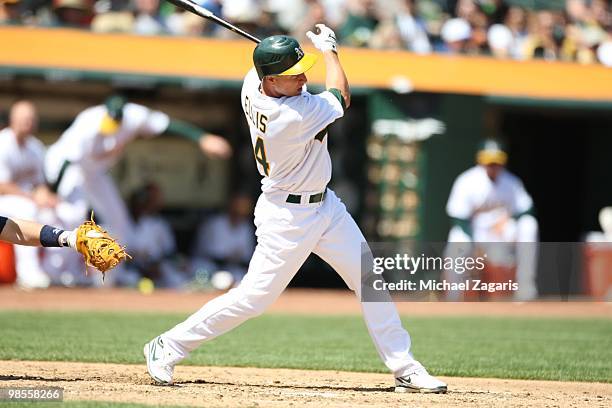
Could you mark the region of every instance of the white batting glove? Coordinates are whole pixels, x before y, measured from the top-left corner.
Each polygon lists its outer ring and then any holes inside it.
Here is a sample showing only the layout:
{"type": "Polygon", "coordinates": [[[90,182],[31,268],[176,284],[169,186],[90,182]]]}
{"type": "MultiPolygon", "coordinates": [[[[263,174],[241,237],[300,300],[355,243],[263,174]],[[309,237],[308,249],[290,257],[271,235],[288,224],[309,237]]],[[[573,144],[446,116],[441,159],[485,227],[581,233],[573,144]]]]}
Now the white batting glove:
{"type": "Polygon", "coordinates": [[[315,26],[320,33],[316,34],[311,31],[307,31],[306,35],[312,42],[315,47],[322,52],[327,51],[332,51],[337,53],[337,42],[335,34],[333,30],[323,24],[316,24],[315,26]]]}

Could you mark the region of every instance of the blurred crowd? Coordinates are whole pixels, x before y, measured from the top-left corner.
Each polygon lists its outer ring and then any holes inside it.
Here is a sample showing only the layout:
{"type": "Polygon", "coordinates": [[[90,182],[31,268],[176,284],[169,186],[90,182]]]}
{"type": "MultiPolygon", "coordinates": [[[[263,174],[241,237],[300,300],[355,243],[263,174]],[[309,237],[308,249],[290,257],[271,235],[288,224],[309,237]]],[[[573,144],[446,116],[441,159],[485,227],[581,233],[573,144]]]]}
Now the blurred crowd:
{"type": "MultiPolygon", "coordinates": [[[[260,37],[281,33],[293,35],[304,42],[306,33],[316,23],[323,22],[335,30],[341,43],[349,46],[379,49],[404,49],[423,54],[432,52],[483,55],[522,60],[537,58],[548,60],[574,61],[585,64],[600,63],[612,67],[612,21],[611,2],[606,0],[316,0],[198,0],[200,4],[219,16],[260,37]]],[[[235,34],[195,15],[176,8],[170,3],[157,0],[0,0],[0,23],[80,28],[101,32],[117,32],[144,35],[181,35],[235,38],[235,34]]]]}

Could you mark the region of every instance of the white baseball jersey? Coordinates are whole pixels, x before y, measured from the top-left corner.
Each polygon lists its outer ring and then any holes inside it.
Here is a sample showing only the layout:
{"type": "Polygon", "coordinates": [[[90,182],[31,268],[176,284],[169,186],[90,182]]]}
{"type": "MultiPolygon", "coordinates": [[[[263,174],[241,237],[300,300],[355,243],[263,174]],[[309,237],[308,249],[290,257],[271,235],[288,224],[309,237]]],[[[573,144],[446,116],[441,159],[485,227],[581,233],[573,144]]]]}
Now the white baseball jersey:
{"type": "Polygon", "coordinates": [[[108,135],[100,134],[100,125],[107,112],[105,106],[100,105],[89,108],[80,113],[71,125],[51,148],[49,152],[57,162],[61,163],[65,160],[87,167],[96,167],[106,170],[117,161],[126,145],[138,136],[148,137],[160,134],[166,130],[169,124],[169,117],[162,112],[151,110],[144,106],[128,102],[123,109],[123,118],[119,128],[115,133],[108,135]]]}
{"type": "Polygon", "coordinates": [[[462,219],[471,219],[473,230],[490,228],[503,217],[509,217],[529,210],[533,204],[532,199],[525,189],[520,179],[505,169],[502,169],[495,182],[488,177],[484,167],[478,165],[460,174],[454,183],[447,205],[447,212],[450,217],[462,219]]]}
{"type": "Polygon", "coordinates": [[[278,190],[293,192],[323,192],[331,178],[331,159],[328,152],[326,132],[327,126],[344,115],[343,109],[339,100],[329,91],[314,95],[305,90],[298,96],[273,98],[260,93],[261,82],[254,68],[245,77],[241,94],[242,106],[248,122],[258,168],[262,177],[262,191],[266,193],[278,190]]]}
{"type": "Polygon", "coordinates": [[[38,139],[33,136],[28,136],[23,146],[19,146],[14,132],[9,128],[5,128],[0,133],[0,183],[11,182],[17,184],[23,191],[31,191],[36,186],[44,183],[43,161],[45,153],[45,149],[43,145],[38,139]]]}

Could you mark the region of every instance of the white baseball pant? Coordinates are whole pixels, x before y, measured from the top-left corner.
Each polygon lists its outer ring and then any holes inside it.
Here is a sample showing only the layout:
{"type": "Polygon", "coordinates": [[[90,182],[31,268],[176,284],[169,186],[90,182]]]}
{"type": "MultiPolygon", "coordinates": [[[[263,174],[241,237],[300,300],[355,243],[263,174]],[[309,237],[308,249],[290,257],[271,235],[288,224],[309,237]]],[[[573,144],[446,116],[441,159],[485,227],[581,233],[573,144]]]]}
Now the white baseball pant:
{"type": "MultiPolygon", "coordinates": [[[[360,295],[361,262],[363,235],[343,204],[329,188],[324,202],[311,204],[286,204],[287,193],[278,192],[261,195],[255,209],[255,221],[258,243],[250,263],[248,272],[239,286],[205,304],[202,308],[184,321],[162,335],[166,344],[170,346],[176,356],[175,363],[184,358],[202,343],[229,331],[250,318],[262,314],[280,295],[312,251],[332,266],[356,295],[360,295]]],[[[366,325],[380,357],[396,377],[406,374],[412,367],[418,365],[409,351],[411,343],[409,335],[403,328],[394,303],[362,302],[361,306],[366,325]]]]}

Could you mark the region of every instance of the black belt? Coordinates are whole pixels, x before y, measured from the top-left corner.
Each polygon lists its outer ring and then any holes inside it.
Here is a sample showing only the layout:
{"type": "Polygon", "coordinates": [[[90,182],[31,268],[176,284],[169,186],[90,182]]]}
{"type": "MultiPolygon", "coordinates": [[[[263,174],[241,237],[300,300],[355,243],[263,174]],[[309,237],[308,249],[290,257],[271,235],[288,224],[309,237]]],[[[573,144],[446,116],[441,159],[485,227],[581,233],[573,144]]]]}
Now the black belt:
{"type": "MultiPolygon", "coordinates": [[[[318,203],[324,200],[326,193],[326,191],[316,194],[310,195],[308,199],[308,203],[312,204],[314,203],[318,203]]],[[[297,204],[301,204],[302,195],[289,194],[286,200],[287,203],[297,204]]]]}

